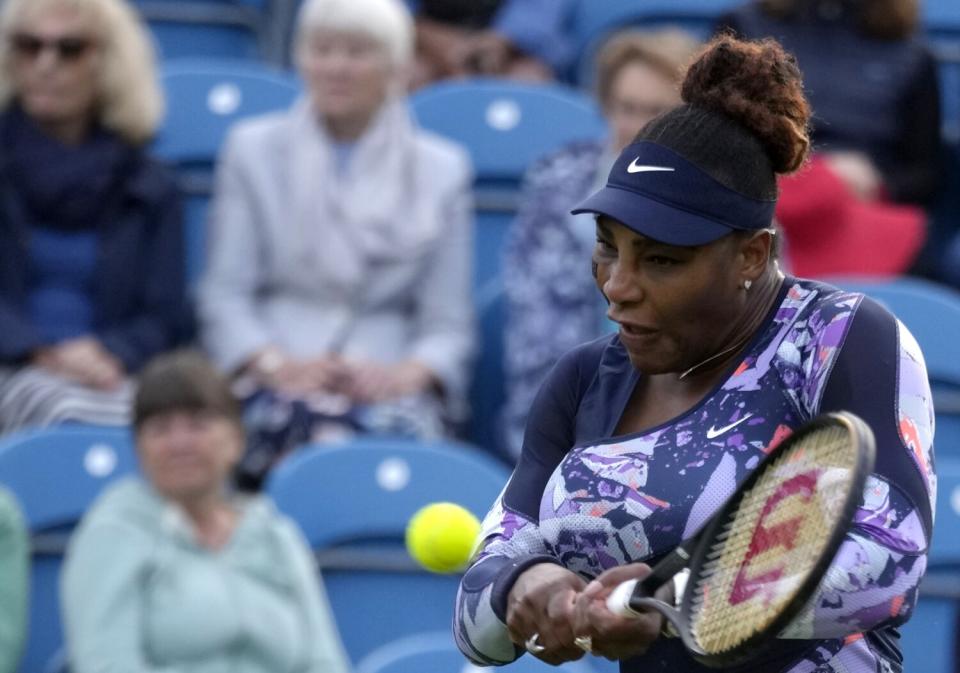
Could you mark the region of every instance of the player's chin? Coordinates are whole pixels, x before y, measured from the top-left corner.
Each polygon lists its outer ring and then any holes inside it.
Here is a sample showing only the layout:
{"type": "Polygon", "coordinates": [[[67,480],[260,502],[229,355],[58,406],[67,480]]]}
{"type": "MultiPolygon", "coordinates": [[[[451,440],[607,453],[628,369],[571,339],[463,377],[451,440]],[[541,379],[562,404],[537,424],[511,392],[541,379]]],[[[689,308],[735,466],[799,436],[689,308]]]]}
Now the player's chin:
{"type": "Polygon", "coordinates": [[[627,349],[628,358],[635,369],[645,376],[653,376],[677,371],[679,367],[673,364],[673,358],[668,356],[657,350],[647,350],[639,351],[631,349],[627,349]]]}

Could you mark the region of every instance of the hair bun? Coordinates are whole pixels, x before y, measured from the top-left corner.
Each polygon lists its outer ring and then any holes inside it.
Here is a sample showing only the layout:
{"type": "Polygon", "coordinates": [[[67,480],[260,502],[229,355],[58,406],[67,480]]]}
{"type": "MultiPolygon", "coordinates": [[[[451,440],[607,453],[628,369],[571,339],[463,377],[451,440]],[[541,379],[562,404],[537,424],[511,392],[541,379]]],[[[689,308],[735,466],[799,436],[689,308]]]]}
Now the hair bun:
{"type": "Polygon", "coordinates": [[[758,138],[764,147],[776,172],[781,174],[790,173],[802,166],[810,150],[809,124],[811,110],[803,91],[802,76],[795,59],[776,40],[744,41],[723,34],[711,41],[690,67],[682,85],[682,98],[688,104],[724,114],[744,126],[758,138]]]}

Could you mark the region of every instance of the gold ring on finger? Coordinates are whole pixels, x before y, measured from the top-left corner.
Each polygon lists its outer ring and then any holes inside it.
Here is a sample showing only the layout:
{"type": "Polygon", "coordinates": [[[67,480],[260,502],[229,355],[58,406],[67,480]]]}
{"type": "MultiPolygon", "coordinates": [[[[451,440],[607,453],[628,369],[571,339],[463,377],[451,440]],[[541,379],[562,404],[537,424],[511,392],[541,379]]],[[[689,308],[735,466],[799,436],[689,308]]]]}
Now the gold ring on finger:
{"type": "Polygon", "coordinates": [[[592,652],[592,640],[591,636],[579,636],[574,639],[574,644],[579,648],[588,654],[592,652]]]}

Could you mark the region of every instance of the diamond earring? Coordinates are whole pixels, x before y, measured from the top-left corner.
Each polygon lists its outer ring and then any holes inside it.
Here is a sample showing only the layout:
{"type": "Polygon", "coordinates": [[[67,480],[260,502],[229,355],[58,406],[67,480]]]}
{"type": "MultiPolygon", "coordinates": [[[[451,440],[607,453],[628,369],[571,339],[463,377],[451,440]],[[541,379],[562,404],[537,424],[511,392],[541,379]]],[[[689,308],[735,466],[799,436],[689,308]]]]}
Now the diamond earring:
{"type": "Polygon", "coordinates": [[[752,285],[752,281],[748,279],[744,281],[742,286],[744,290],[749,291],[752,285]]]}

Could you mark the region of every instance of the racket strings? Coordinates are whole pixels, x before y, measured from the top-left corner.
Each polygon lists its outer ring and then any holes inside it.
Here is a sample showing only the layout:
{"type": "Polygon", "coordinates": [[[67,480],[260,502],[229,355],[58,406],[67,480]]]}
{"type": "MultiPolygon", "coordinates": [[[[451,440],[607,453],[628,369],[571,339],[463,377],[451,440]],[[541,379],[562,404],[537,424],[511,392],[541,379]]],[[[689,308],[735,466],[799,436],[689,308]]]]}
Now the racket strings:
{"type": "Polygon", "coordinates": [[[693,582],[689,615],[691,634],[706,653],[721,653],[740,645],[769,626],[796,593],[821,558],[830,536],[841,516],[850,491],[851,473],[855,468],[857,454],[851,434],[845,426],[825,426],[796,441],[769,464],[758,468],[764,470],[751,489],[747,491],[719,529],[693,582]]]}

